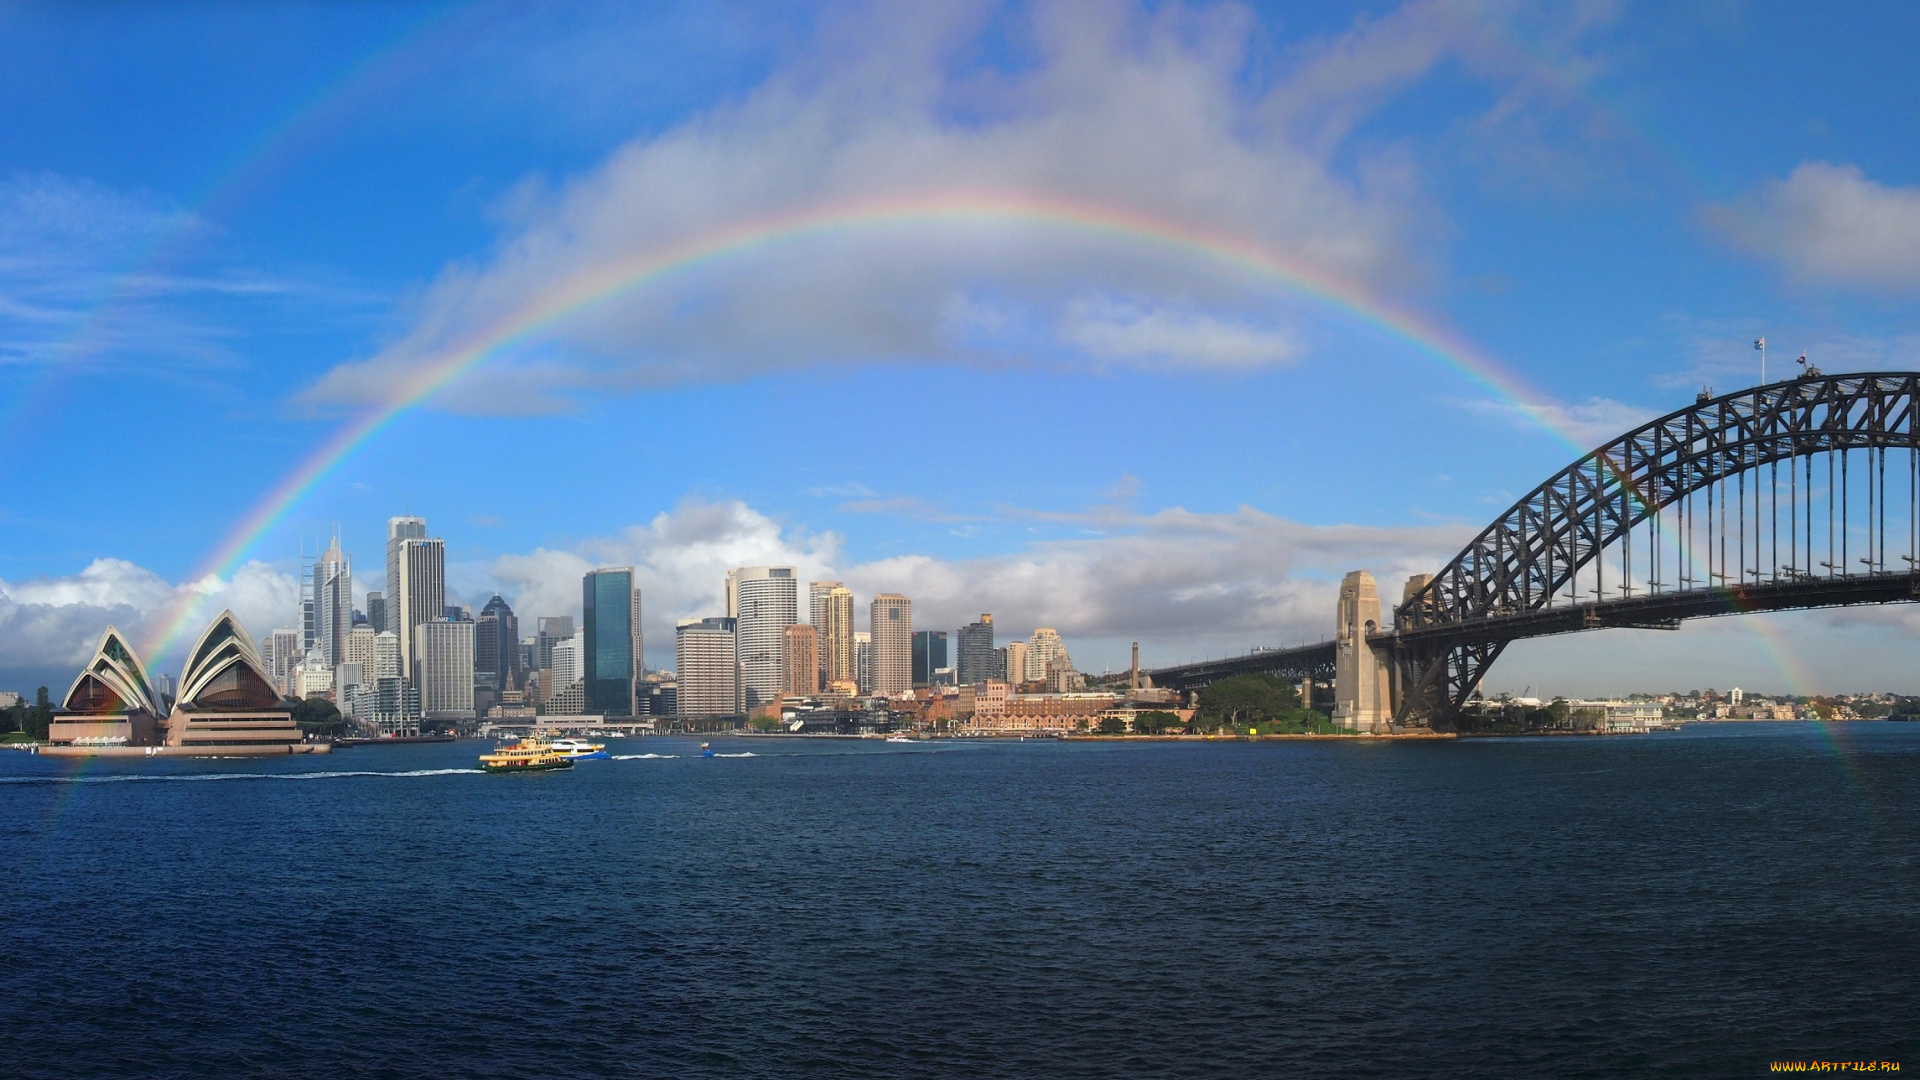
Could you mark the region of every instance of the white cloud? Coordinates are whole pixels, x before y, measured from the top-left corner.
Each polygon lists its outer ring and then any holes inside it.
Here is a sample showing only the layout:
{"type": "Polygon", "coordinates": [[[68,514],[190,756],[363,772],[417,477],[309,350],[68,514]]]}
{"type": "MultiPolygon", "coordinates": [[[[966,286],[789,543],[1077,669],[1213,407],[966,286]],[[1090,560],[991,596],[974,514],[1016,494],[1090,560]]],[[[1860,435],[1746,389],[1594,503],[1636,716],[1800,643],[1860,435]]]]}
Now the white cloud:
{"type": "Polygon", "coordinates": [[[1772,181],[1730,205],[1710,207],[1706,212],[1709,222],[1735,245],[1775,262],[1793,276],[1806,282],[1907,289],[1920,283],[1920,186],[1888,186],[1867,177],[1858,166],[1811,161],[1800,164],[1785,180],[1772,181]]]}
{"type": "MultiPolygon", "coordinates": [[[[423,295],[408,333],[370,358],[336,367],[305,395],[312,402],[358,402],[387,396],[396,380],[493,333],[531,306],[586,294],[624,263],[749,223],[822,208],[1012,196],[1121,209],[1268,246],[1323,272],[1377,284],[1418,278],[1424,258],[1411,238],[1430,226],[1406,169],[1369,148],[1320,145],[1269,117],[1296,89],[1283,79],[1270,85],[1246,60],[1254,22],[1239,8],[1139,10],[1113,5],[1052,1],[1014,18],[1033,62],[1005,69],[968,65],[981,19],[919,5],[874,5],[829,20],[815,49],[744,98],[627,144],[595,170],[546,190],[519,190],[509,232],[486,260],[448,266],[423,295]]],[[[503,355],[501,370],[535,362],[569,364],[589,386],[737,379],[770,369],[833,363],[1024,357],[1241,366],[1294,355],[1293,313],[1268,283],[1178,249],[1027,218],[931,215],[759,244],[608,298],[503,355]],[[1124,297],[1130,312],[1075,312],[1087,296],[1124,297]]],[[[458,390],[460,407],[499,407],[499,384],[486,394],[458,390]]],[[[521,381],[551,386],[550,372],[521,381]]]]}
{"type": "Polygon", "coordinates": [[[1285,362],[1295,357],[1301,350],[1291,333],[1241,320],[1161,307],[1145,309],[1104,298],[1075,301],[1067,310],[1062,337],[1080,346],[1089,357],[1133,365],[1250,368],[1285,362]]]}
{"type": "MultiPolygon", "coordinates": [[[[103,557],[71,576],[0,583],[0,670],[30,672],[47,679],[71,678],[90,654],[105,626],[116,625],[133,639],[137,648],[147,648],[177,611],[187,610],[197,621],[208,621],[223,608],[232,608],[256,639],[289,622],[297,608],[297,584],[293,577],[258,562],[247,562],[230,579],[213,576],[191,583],[171,584],[151,571],[124,560],[103,557]]],[[[144,655],[144,660],[164,671],[178,657],[144,655]]],[[[177,641],[174,650],[182,650],[191,642],[177,641]]],[[[201,628],[194,625],[183,636],[190,637],[201,628]]]]}

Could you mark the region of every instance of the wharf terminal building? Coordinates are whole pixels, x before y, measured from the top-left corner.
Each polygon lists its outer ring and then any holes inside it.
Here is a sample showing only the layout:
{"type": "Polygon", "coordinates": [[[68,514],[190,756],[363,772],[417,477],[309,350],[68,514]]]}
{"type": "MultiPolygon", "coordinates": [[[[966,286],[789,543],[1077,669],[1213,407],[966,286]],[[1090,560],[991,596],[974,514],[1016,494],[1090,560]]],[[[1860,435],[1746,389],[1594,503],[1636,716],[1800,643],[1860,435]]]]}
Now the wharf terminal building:
{"type": "Polygon", "coordinates": [[[156,692],[145,667],[121,631],[107,627],[91,660],[75,680],[52,719],[45,753],[65,755],[246,756],[328,752],[328,744],[306,742],[251,639],[233,612],[224,610],[195,641],[172,702],[156,692]]]}

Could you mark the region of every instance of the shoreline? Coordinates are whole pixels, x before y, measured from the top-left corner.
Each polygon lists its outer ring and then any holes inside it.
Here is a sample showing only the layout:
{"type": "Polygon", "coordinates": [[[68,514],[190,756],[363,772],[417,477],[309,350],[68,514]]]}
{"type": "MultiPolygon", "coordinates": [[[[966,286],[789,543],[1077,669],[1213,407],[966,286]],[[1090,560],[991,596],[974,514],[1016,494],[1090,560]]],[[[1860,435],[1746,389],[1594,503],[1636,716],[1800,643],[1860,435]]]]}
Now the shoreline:
{"type": "Polygon", "coordinates": [[[333,750],[329,743],[302,743],[267,747],[227,746],[217,747],[169,746],[148,747],[140,746],[112,746],[104,747],[49,745],[42,744],[33,752],[40,756],[69,757],[146,758],[204,758],[275,757],[328,754],[333,750]]]}

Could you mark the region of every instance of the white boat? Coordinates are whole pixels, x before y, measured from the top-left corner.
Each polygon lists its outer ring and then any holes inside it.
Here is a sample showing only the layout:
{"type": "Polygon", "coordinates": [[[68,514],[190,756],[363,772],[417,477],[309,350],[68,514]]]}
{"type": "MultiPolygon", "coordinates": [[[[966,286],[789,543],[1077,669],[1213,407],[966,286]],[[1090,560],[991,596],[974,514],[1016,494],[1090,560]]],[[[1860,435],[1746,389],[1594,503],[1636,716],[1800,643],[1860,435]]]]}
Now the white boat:
{"type": "Polygon", "coordinates": [[[885,741],[889,743],[904,743],[911,744],[916,740],[902,736],[890,736],[885,741]]]}
{"type": "Polygon", "coordinates": [[[558,739],[550,742],[550,749],[556,754],[573,760],[608,759],[610,755],[603,744],[593,742],[583,739],[558,739]]]}

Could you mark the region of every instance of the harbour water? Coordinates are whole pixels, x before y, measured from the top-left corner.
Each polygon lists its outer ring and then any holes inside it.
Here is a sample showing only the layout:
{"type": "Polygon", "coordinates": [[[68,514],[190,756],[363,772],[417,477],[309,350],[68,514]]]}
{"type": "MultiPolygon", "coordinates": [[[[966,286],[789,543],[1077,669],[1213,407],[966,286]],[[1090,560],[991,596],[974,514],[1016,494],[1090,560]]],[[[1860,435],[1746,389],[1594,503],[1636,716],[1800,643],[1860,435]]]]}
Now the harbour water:
{"type": "Polygon", "coordinates": [[[690,739],[614,740],[615,759],[539,776],[485,776],[472,768],[480,743],[357,748],[314,760],[83,762],[0,754],[6,936],[0,960],[0,1075],[19,1077],[203,1076],[366,1077],[1752,1076],[1788,1059],[1920,1061],[1920,723],[1694,725],[1675,735],[1408,743],[925,743],[720,739],[707,759],[690,739]]]}

